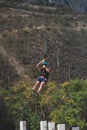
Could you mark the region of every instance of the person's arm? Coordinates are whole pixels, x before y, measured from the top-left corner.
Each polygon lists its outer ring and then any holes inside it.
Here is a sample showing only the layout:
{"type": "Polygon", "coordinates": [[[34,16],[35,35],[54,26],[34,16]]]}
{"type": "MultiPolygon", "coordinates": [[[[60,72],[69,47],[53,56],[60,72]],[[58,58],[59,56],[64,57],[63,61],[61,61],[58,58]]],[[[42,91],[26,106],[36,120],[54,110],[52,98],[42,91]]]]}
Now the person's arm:
{"type": "Polygon", "coordinates": [[[40,65],[46,60],[44,59],[40,61],[36,66],[40,71],[41,67],[40,65]]]}
{"type": "Polygon", "coordinates": [[[51,70],[51,69],[47,67],[46,70],[49,74],[51,70]]]}

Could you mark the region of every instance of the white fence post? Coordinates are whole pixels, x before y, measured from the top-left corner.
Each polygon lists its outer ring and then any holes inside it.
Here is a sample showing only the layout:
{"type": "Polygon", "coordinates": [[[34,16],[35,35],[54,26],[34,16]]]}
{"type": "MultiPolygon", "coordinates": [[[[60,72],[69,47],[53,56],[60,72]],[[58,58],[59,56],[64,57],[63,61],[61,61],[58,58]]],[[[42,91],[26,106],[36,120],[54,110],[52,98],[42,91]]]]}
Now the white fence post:
{"type": "Polygon", "coordinates": [[[58,124],[57,126],[57,130],[65,130],[65,124],[58,124]]]}
{"type": "Polygon", "coordinates": [[[80,130],[79,127],[72,127],[72,130],[80,130]]]}
{"type": "Polygon", "coordinates": [[[20,130],[26,130],[26,121],[20,121],[20,130]]]}
{"type": "Polygon", "coordinates": [[[55,122],[48,122],[48,130],[55,130],[55,122]]]}
{"type": "Polygon", "coordinates": [[[40,130],[47,130],[47,121],[40,121],[40,130]]]}

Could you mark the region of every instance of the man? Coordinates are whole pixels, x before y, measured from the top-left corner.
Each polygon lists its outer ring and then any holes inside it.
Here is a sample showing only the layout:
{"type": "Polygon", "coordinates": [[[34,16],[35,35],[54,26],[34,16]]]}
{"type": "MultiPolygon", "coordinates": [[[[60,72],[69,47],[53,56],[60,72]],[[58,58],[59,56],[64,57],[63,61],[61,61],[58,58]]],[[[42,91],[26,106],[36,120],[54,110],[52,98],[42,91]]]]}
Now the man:
{"type": "Polygon", "coordinates": [[[32,90],[33,94],[37,89],[37,94],[41,93],[42,88],[44,87],[48,80],[49,75],[50,71],[50,67],[49,69],[48,64],[45,60],[44,58],[43,60],[39,62],[36,66],[39,71],[40,71],[40,75],[37,80],[32,90]]]}

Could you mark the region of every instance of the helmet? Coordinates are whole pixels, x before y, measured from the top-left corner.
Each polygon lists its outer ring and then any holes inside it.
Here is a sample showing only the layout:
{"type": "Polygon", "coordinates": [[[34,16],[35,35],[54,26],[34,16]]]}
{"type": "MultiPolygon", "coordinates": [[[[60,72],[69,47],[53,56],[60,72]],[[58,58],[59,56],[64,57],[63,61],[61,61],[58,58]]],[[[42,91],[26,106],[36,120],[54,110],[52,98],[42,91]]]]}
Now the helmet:
{"type": "Polygon", "coordinates": [[[43,63],[42,61],[42,65],[48,66],[48,64],[45,60],[43,63]]]}

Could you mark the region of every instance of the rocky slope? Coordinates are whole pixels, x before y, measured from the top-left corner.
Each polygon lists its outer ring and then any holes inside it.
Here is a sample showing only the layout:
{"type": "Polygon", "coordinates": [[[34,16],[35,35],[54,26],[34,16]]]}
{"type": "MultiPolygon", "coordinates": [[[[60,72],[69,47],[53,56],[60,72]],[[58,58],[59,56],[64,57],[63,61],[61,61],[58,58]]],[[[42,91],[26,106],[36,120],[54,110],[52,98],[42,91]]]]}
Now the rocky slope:
{"type": "Polygon", "coordinates": [[[18,0],[20,1],[16,0],[2,0],[0,2],[4,1],[8,2],[6,1],[10,1],[12,3],[14,1],[15,2],[19,2],[17,3],[22,2],[26,2],[34,4],[38,4],[36,5],[41,4],[50,5],[48,4],[56,5],[57,6],[62,5],[69,8],[78,13],[86,13],[87,11],[87,0],[18,0]]]}
{"type": "Polygon", "coordinates": [[[69,7],[76,12],[80,13],[87,12],[87,0],[57,0],[57,2],[59,2],[68,7],[69,7]]]}
{"type": "Polygon", "coordinates": [[[80,13],[82,13],[87,12],[87,0],[26,0],[32,3],[36,3],[34,2],[39,3],[37,2],[41,3],[39,2],[44,3],[52,3],[50,4],[55,3],[56,5],[60,5],[59,4],[66,6],[64,7],[69,7],[70,8],[74,11],[80,13]]]}
{"type": "Polygon", "coordinates": [[[7,1],[5,2],[10,1],[11,3],[14,2],[24,2],[28,3],[26,2],[38,5],[38,4],[51,5],[49,4],[57,6],[61,5],[62,7],[62,5],[69,8],[78,13],[86,13],[87,11],[87,0],[18,0],[20,1],[14,0],[1,0],[0,2],[3,1],[7,1]]]}

